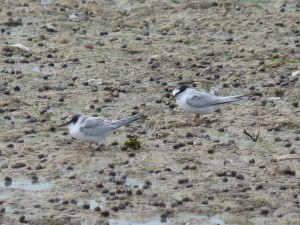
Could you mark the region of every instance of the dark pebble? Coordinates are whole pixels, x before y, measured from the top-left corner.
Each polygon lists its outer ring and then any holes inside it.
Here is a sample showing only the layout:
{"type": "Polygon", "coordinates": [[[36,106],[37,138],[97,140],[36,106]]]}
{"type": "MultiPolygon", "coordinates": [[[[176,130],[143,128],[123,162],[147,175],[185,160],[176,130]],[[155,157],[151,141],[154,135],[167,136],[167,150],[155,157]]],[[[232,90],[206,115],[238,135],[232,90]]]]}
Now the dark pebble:
{"type": "Polygon", "coordinates": [[[21,215],[18,220],[20,223],[25,223],[26,221],[25,216],[23,215],[21,215]]]}
{"type": "Polygon", "coordinates": [[[85,203],[82,205],[83,209],[90,209],[90,204],[89,203],[85,203]]]}
{"type": "Polygon", "coordinates": [[[253,159],[249,159],[249,163],[251,163],[251,164],[255,163],[255,160],[253,159]]]}
{"type": "Polygon", "coordinates": [[[263,189],[263,184],[258,184],[257,186],[256,184],[255,190],[258,190],[263,189]]]}
{"type": "Polygon", "coordinates": [[[189,180],[188,178],[179,178],[178,181],[179,184],[187,183],[189,180]]]}
{"type": "Polygon", "coordinates": [[[111,209],[116,212],[120,209],[119,208],[118,206],[112,206],[111,209]]]}
{"type": "Polygon", "coordinates": [[[7,176],[4,178],[4,181],[8,182],[12,182],[12,178],[11,178],[7,176]]]}
{"type": "Polygon", "coordinates": [[[143,194],[143,190],[142,189],[138,189],[136,192],[136,195],[142,195],[143,194]]]}
{"type": "Polygon", "coordinates": [[[98,188],[103,188],[104,187],[102,183],[97,183],[96,186],[98,188]]]}
{"type": "Polygon", "coordinates": [[[97,212],[101,211],[101,208],[98,206],[97,205],[94,209],[94,211],[98,211],[97,212]]]}
{"type": "Polygon", "coordinates": [[[263,208],[262,210],[261,208],[260,214],[265,215],[266,215],[270,212],[269,211],[267,208],[263,208]]]}
{"type": "Polygon", "coordinates": [[[24,167],[28,166],[24,163],[22,162],[18,162],[13,164],[12,163],[11,168],[15,169],[24,167]]]}
{"type": "Polygon", "coordinates": [[[287,166],[288,167],[286,167],[282,170],[283,174],[288,175],[295,176],[296,175],[296,171],[291,169],[291,168],[287,166]]]}
{"type": "Polygon", "coordinates": [[[236,179],[244,180],[245,179],[244,175],[240,174],[237,174],[236,177],[236,179]]]}
{"type": "Polygon", "coordinates": [[[20,91],[21,90],[19,86],[15,86],[14,89],[16,91],[20,91]]]}
{"type": "Polygon", "coordinates": [[[102,211],[101,215],[104,217],[109,217],[110,213],[108,210],[104,210],[106,211],[102,211]]]}
{"type": "Polygon", "coordinates": [[[134,152],[129,152],[128,155],[130,157],[135,157],[136,156],[134,152]]]}
{"type": "Polygon", "coordinates": [[[173,149],[177,149],[182,147],[186,145],[183,143],[179,143],[174,145],[173,144],[173,149]]]}
{"type": "Polygon", "coordinates": [[[291,147],[292,143],[290,142],[286,142],[284,145],[284,147],[288,148],[291,147]]]}

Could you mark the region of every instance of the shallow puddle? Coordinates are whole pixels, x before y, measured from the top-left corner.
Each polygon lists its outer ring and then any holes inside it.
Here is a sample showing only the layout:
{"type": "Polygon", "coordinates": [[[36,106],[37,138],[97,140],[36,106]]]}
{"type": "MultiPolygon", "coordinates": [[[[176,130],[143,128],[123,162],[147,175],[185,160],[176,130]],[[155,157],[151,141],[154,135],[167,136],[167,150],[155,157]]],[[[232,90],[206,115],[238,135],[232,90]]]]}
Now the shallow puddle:
{"type": "Polygon", "coordinates": [[[103,205],[104,200],[97,200],[95,199],[85,200],[82,199],[78,201],[77,205],[81,206],[82,208],[83,204],[88,203],[90,205],[90,209],[92,209],[93,210],[96,206],[97,208],[97,206],[101,208],[103,205]]]}
{"type": "Polygon", "coordinates": [[[114,220],[109,222],[110,225],[154,225],[169,224],[166,222],[161,222],[161,221],[157,219],[152,219],[154,220],[146,221],[139,221],[135,222],[124,220],[114,220]]]}
{"type": "Polygon", "coordinates": [[[40,191],[52,188],[54,186],[52,182],[40,182],[36,180],[32,180],[27,178],[15,178],[17,179],[12,179],[12,181],[4,181],[4,179],[0,179],[2,180],[0,183],[0,188],[9,188],[26,190],[33,191],[40,191]]]}

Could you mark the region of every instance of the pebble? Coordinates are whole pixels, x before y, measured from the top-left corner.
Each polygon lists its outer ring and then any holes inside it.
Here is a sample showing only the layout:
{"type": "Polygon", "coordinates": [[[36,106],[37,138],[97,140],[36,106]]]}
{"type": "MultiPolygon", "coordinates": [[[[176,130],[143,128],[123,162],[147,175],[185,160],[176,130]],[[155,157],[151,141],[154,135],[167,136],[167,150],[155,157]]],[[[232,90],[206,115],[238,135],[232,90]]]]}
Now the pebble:
{"type": "Polygon", "coordinates": [[[109,217],[110,213],[108,210],[105,210],[101,212],[101,215],[104,217],[109,217]]]}
{"type": "Polygon", "coordinates": [[[13,164],[12,163],[11,168],[16,169],[28,166],[25,164],[27,163],[21,162],[17,162],[13,164]]]}
{"type": "Polygon", "coordinates": [[[249,163],[253,164],[254,162],[255,164],[255,159],[249,159],[249,163]]]}
{"type": "Polygon", "coordinates": [[[142,189],[138,189],[136,192],[136,195],[142,195],[143,194],[143,190],[142,189]]]}
{"type": "Polygon", "coordinates": [[[85,203],[82,205],[83,209],[90,209],[90,204],[89,203],[85,203]]]}
{"type": "Polygon", "coordinates": [[[26,221],[26,219],[24,215],[21,215],[18,220],[20,223],[25,223],[26,221]]]}

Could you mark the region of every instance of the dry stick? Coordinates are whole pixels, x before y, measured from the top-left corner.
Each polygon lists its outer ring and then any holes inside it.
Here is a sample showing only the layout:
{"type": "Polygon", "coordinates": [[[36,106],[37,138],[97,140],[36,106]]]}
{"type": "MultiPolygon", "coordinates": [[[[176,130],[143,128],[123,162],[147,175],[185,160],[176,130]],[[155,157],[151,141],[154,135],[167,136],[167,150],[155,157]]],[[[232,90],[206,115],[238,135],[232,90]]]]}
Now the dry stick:
{"type": "Polygon", "coordinates": [[[259,123],[259,127],[258,134],[255,136],[253,133],[252,135],[249,133],[244,129],[243,133],[250,137],[253,142],[257,142],[258,139],[260,134],[260,125],[259,123]]]}

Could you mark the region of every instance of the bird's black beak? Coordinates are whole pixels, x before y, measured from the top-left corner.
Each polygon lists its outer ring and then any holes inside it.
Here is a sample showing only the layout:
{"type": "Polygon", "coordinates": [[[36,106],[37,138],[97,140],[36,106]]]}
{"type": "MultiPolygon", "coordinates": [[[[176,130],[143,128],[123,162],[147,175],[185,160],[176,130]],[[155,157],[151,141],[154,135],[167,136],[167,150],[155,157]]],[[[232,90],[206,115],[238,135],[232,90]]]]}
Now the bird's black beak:
{"type": "Polygon", "coordinates": [[[58,127],[62,127],[67,125],[67,123],[64,123],[57,126],[58,127]]]}

